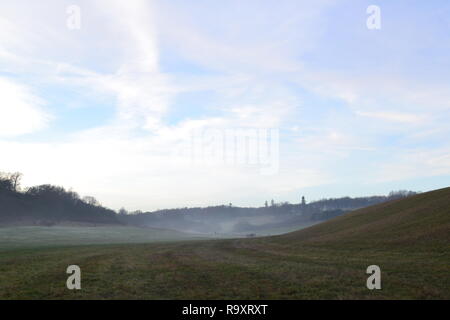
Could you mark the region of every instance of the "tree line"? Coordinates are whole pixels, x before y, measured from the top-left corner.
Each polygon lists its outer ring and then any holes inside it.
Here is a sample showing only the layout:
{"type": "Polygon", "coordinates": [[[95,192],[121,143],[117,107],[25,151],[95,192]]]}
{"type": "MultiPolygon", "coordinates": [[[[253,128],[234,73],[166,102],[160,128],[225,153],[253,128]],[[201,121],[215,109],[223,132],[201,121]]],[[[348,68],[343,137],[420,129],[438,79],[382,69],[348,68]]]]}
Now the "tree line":
{"type": "Polygon", "coordinates": [[[66,189],[62,187],[46,184],[23,189],[21,187],[22,174],[16,172],[12,173],[0,172],[0,223],[21,223],[40,225],[51,225],[66,222],[84,222],[98,224],[119,224],[116,214],[114,211],[104,207],[93,197],[87,197],[81,198],[78,193],[66,189]]]}
{"type": "Polygon", "coordinates": [[[241,217],[275,216],[287,221],[293,216],[301,217],[305,221],[317,221],[326,220],[352,210],[416,194],[411,191],[394,191],[386,196],[377,196],[353,198],[349,197],[323,199],[307,203],[304,196],[295,204],[284,202],[277,203],[271,199],[270,204],[266,201],[263,206],[256,208],[246,208],[233,206],[232,204],[206,207],[167,209],[150,212],[137,211],[130,213],[122,208],[118,213],[101,205],[94,197],[89,196],[81,198],[78,193],[60,186],[46,184],[27,188],[21,188],[22,174],[17,172],[11,173],[0,172],[0,223],[10,223],[19,222],[43,225],[50,225],[65,222],[85,222],[97,224],[124,224],[144,226],[179,227],[188,227],[194,230],[203,225],[202,229],[210,229],[217,224],[241,217]]]}

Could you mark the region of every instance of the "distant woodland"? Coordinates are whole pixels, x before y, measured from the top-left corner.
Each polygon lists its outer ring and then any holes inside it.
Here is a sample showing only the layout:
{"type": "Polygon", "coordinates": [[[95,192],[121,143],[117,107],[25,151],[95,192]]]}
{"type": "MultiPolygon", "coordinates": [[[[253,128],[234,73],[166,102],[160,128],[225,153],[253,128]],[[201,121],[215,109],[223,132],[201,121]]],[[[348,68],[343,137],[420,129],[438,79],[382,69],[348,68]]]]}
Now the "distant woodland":
{"type": "Polygon", "coordinates": [[[141,227],[153,227],[179,230],[184,232],[227,234],[257,233],[271,229],[280,229],[295,225],[308,225],[336,217],[349,211],[380,203],[410,196],[417,193],[410,191],[397,191],[385,196],[374,196],[353,198],[349,197],[325,199],[308,203],[304,197],[299,197],[299,203],[293,204],[285,202],[266,201],[262,207],[252,208],[236,207],[231,204],[201,208],[183,208],[160,210],[152,212],[127,212],[124,208],[116,212],[103,206],[93,197],[80,197],[78,193],[59,186],[49,185],[43,185],[26,188],[21,187],[22,174],[18,173],[0,173],[0,225],[36,225],[49,226],[62,224],[111,225],[129,225],[141,227]]]}
{"type": "Polygon", "coordinates": [[[102,206],[92,197],[81,198],[76,192],[70,191],[58,186],[48,185],[35,186],[22,190],[20,184],[22,176],[20,173],[0,173],[0,223],[5,224],[44,225],[49,226],[57,224],[70,222],[79,223],[104,224],[119,224],[116,213],[112,210],[106,208],[102,206]]]}

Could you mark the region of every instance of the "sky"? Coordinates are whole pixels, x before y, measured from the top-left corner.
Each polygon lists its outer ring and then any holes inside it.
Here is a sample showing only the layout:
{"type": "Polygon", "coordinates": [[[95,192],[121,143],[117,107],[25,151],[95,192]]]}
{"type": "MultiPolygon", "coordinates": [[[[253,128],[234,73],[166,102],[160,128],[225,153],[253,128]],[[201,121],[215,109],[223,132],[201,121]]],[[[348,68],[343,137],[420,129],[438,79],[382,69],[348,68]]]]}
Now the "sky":
{"type": "Polygon", "coordinates": [[[0,171],[24,173],[23,186],[55,184],[95,197],[104,205],[116,209],[140,210],[213,205],[262,206],[266,200],[299,202],[304,194],[308,201],[331,197],[376,195],[402,189],[425,191],[450,186],[450,2],[443,0],[429,1],[393,0],[349,1],[345,0],[283,1],[250,0],[246,1],[78,0],[0,1],[0,171]]]}

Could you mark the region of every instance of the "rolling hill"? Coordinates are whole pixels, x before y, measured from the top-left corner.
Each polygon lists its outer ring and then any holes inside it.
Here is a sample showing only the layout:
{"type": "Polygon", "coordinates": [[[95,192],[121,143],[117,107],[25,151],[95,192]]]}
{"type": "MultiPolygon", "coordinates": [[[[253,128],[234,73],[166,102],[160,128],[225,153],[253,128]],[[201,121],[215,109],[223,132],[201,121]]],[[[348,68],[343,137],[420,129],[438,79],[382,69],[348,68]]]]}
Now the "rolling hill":
{"type": "Polygon", "coordinates": [[[406,199],[396,200],[357,210],[307,229],[282,236],[287,242],[293,240],[303,243],[314,243],[323,245],[350,244],[367,247],[378,247],[387,246],[391,247],[414,246],[437,246],[450,244],[450,187],[417,195],[406,199]]]}
{"type": "Polygon", "coordinates": [[[450,280],[448,276],[450,264],[450,187],[362,209],[300,231],[278,236],[250,239],[216,240],[169,243],[115,245],[6,251],[0,253],[0,299],[7,299],[189,299],[450,299],[450,280]],[[65,288],[65,268],[71,264],[78,264],[83,271],[82,291],[70,291],[65,288]],[[369,265],[377,265],[381,268],[382,290],[368,290],[366,286],[367,275],[366,270],[369,265]]]}

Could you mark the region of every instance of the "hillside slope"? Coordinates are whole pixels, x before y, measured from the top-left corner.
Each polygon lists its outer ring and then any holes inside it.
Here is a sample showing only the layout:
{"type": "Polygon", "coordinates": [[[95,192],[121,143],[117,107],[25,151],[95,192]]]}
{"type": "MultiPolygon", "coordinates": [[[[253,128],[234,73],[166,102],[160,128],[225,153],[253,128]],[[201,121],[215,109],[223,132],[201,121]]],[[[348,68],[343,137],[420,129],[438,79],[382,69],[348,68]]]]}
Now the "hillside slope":
{"type": "Polygon", "coordinates": [[[446,245],[450,245],[450,187],[421,194],[404,199],[388,202],[366,208],[360,209],[312,227],[282,236],[287,241],[294,242],[341,245],[353,244],[366,247],[379,247],[446,245]]]}

